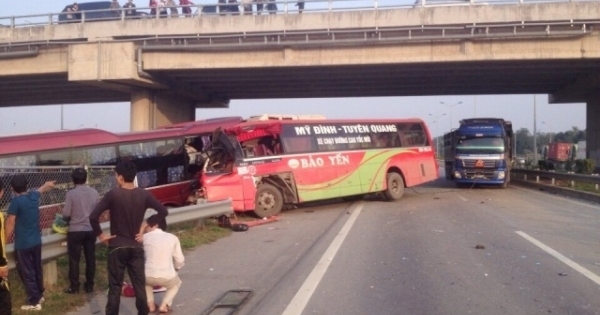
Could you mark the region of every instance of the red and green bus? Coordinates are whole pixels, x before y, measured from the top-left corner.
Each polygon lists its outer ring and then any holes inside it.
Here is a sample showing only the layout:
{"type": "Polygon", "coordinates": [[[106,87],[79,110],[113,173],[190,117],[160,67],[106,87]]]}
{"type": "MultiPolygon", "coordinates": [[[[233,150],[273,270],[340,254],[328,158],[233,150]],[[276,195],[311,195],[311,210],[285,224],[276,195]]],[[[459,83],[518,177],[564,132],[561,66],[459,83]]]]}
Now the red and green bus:
{"type": "Polygon", "coordinates": [[[424,122],[420,119],[335,120],[325,119],[276,119],[269,119],[269,114],[257,119],[251,119],[235,126],[216,131],[213,141],[206,149],[208,158],[201,173],[201,184],[208,202],[232,198],[235,212],[252,211],[259,217],[266,217],[278,214],[285,205],[334,198],[355,199],[368,194],[381,193],[387,200],[397,200],[401,198],[406,188],[438,179],[438,168],[432,148],[430,134],[424,122]]]}
{"type": "MultiPolygon", "coordinates": [[[[160,201],[167,206],[175,207],[184,205],[190,196],[191,183],[197,182],[204,161],[201,156],[204,146],[210,142],[215,128],[235,126],[243,121],[241,117],[221,117],[177,124],[153,130],[136,132],[114,133],[97,129],[88,129],[66,130],[42,133],[0,137],[0,180],[7,181],[13,173],[27,171],[30,175],[30,185],[35,188],[46,180],[58,180],[67,186],[70,182],[69,175],[58,178],[57,169],[61,167],[80,166],[109,169],[121,160],[130,160],[135,163],[138,169],[137,184],[141,187],[149,190],[160,201]]],[[[0,202],[0,208],[7,203],[10,194],[6,194],[0,202]]],[[[63,202],[58,195],[52,202],[63,202]]]]}

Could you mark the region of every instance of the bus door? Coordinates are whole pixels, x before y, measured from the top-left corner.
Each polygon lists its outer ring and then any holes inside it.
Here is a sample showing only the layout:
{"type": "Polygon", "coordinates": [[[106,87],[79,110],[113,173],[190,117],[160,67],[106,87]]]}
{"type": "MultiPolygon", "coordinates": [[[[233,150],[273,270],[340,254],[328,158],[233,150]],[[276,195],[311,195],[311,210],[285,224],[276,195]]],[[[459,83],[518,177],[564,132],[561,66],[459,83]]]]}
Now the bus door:
{"type": "Polygon", "coordinates": [[[241,162],[236,168],[236,176],[237,180],[234,182],[230,182],[232,186],[230,187],[241,187],[241,189],[232,189],[230,195],[236,204],[240,205],[241,208],[234,206],[234,209],[255,210],[256,186],[255,178],[256,166],[248,162],[241,162]]]}
{"type": "Polygon", "coordinates": [[[399,139],[401,147],[406,148],[409,153],[402,153],[401,159],[407,187],[424,182],[425,179],[437,174],[435,167],[435,160],[427,140],[427,137],[422,124],[414,123],[408,124],[399,124],[399,139]]]}
{"type": "Polygon", "coordinates": [[[231,198],[234,210],[245,210],[244,191],[238,187],[242,187],[242,180],[247,173],[247,163],[243,161],[243,156],[241,148],[234,136],[229,137],[221,132],[215,132],[216,136],[214,136],[213,141],[204,151],[206,155],[206,160],[202,177],[202,182],[207,195],[207,199],[212,201],[223,200],[231,198]]]}

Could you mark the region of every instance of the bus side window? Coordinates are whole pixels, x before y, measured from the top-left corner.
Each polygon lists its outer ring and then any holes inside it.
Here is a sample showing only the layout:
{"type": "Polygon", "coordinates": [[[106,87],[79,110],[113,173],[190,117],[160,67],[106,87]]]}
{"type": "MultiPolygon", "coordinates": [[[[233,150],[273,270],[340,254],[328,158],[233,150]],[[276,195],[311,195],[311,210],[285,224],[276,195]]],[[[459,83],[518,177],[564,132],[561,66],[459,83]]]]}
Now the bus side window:
{"type": "Polygon", "coordinates": [[[312,137],[293,137],[291,138],[283,138],[283,150],[287,153],[291,153],[312,152],[317,149],[312,137]]]}
{"type": "Polygon", "coordinates": [[[390,140],[391,143],[389,144],[393,147],[399,147],[401,146],[400,142],[399,135],[398,133],[393,133],[390,140]]]}
{"type": "Polygon", "coordinates": [[[258,144],[253,148],[254,156],[257,157],[263,156],[267,155],[267,152],[264,145],[260,144],[258,144]]]}
{"type": "Polygon", "coordinates": [[[283,153],[282,149],[281,144],[282,143],[278,142],[274,145],[274,152],[272,152],[276,155],[282,154],[283,153]]]}

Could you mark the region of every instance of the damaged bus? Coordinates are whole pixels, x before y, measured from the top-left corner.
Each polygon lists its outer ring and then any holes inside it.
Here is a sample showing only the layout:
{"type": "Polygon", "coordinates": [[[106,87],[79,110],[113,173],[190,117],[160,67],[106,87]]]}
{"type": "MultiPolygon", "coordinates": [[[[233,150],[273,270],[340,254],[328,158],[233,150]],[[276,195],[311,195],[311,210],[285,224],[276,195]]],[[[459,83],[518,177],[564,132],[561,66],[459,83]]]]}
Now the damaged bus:
{"type": "Polygon", "coordinates": [[[308,119],[296,118],[288,119],[266,115],[247,121],[235,126],[216,130],[212,142],[206,149],[207,159],[200,179],[205,199],[209,202],[232,198],[234,210],[239,212],[252,211],[259,217],[266,217],[278,214],[285,205],[335,198],[357,199],[367,194],[380,193],[388,200],[400,200],[406,188],[438,179],[438,168],[431,145],[430,133],[422,119],[334,120],[324,119],[320,117],[308,119]]]}
{"type": "MultiPolygon", "coordinates": [[[[101,168],[105,177],[106,170],[112,170],[117,163],[124,160],[132,161],[138,167],[137,182],[138,186],[147,189],[164,205],[172,207],[184,206],[195,196],[194,190],[198,185],[198,179],[204,160],[202,153],[204,146],[212,141],[212,135],[215,128],[235,126],[243,121],[241,117],[220,117],[171,125],[154,130],[119,133],[114,133],[97,129],[87,129],[65,130],[41,133],[0,137],[0,179],[7,185],[9,179],[12,174],[28,170],[32,175],[30,185],[40,185],[46,180],[56,180],[63,187],[67,187],[70,182],[70,168],[75,166],[86,167],[90,171],[101,168]],[[58,172],[68,172],[63,175],[58,172]]],[[[111,181],[101,179],[96,188],[103,194],[115,185],[111,181]]],[[[0,199],[0,207],[7,202],[11,194],[5,194],[4,198],[0,199]]],[[[64,191],[55,202],[64,202],[64,191]]]]}

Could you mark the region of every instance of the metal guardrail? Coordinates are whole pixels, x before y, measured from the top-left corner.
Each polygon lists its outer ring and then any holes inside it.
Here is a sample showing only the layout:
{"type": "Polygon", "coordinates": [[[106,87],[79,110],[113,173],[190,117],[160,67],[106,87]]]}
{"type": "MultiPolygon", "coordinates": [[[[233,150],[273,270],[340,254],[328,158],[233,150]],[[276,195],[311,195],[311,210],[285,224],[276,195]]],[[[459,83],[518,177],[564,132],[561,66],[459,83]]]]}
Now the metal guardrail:
{"type": "Polygon", "coordinates": [[[513,169],[511,172],[511,184],[514,184],[546,192],[580,200],[584,200],[596,203],[600,203],[600,193],[585,191],[574,188],[576,182],[594,184],[597,192],[598,190],[600,176],[595,176],[576,174],[559,173],[544,171],[540,171],[520,169],[513,169]],[[558,185],[557,181],[565,181],[569,183],[569,187],[558,185]]]}
{"type": "MultiPolygon", "coordinates": [[[[185,222],[217,216],[224,214],[229,214],[233,213],[232,201],[229,198],[228,200],[206,203],[175,208],[170,208],[167,220],[167,225],[185,222]]],[[[66,241],[66,235],[58,234],[51,234],[42,237],[42,260],[45,261],[51,260],[67,254],[67,247],[62,244],[66,241]]],[[[9,259],[9,269],[15,268],[14,259],[14,244],[7,244],[6,252],[9,259]]],[[[100,226],[104,232],[109,232],[110,227],[109,222],[103,222],[100,226]]],[[[147,213],[147,216],[152,215],[147,213]]]]}
{"type": "MultiPolygon", "coordinates": [[[[343,11],[405,9],[420,7],[454,6],[490,5],[524,4],[570,2],[597,2],[597,0],[418,0],[414,1],[382,0],[310,0],[300,1],[294,0],[272,1],[264,0],[263,4],[266,8],[260,13],[265,14],[296,14],[300,13],[298,2],[304,2],[303,14],[343,11]],[[271,10],[267,9],[268,4],[275,5],[277,9],[271,10]]],[[[242,3],[234,4],[238,11],[233,12],[228,9],[232,4],[220,4],[215,0],[210,0],[215,4],[198,4],[190,6],[175,6],[167,7],[167,11],[173,8],[179,12],[176,16],[169,14],[165,16],[156,11],[155,16],[150,14],[152,7],[135,7],[136,11],[141,12],[143,15],[129,16],[125,12],[131,8],[124,8],[101,10],[92,10],[96,13],[101,12],[111,12],[113,16],[109,18],[96,19],[92,20],[86,18],[86,13],[91,11],[81,11],[81,18],[74,21],[59,21],[59,17],[69,14],[65,12],[0,17],[0,28],[5,27],[9,28],[42,26],[63,23],[88,23],[100,20],[120,20],[167,17],[188,18],[199,18],[203,16],[249,14],[251,12],[244,12],[244,7],[242,3]],[[193,12],[190,16],[182,13],[184,7],[191,7],[193,12]]],[[[256,3],[253,3],[253,14],[257,14],[256,3]]]]}
{"type": "Polygon", "coordinates": [[[557,180],[569,181],[569,187],[574,187],[576,182],[584,183],[588,183],[595,184],[596,191],[599,189],[600,181],[600,176],[596,175],[589,175],[569,173],[564,173],[548,171],[544,171],[523,169],[511,169],[511,179],[513,178],[520,179],[526,181],[532,181],[539,182],[543,179],[550,180],[551,184],[555,185],[557,180]]]}

